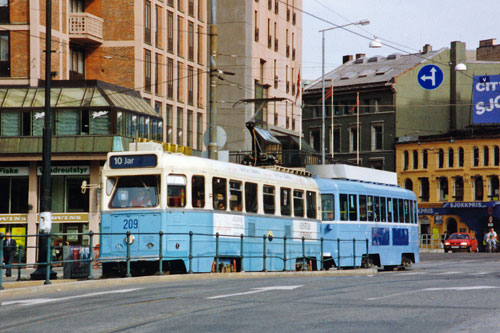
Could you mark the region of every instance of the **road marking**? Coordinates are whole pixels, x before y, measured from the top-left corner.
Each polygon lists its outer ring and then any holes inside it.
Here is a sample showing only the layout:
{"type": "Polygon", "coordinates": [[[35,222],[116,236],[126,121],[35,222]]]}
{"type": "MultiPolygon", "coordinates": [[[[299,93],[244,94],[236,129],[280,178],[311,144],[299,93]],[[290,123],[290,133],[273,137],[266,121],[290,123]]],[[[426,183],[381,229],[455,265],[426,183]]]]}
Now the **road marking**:
{"type": "Polygon", "coordinates": [[[419,290],[397,293],[383,296],[379,297],[367,298],[368,301],[382,299],[392,297],[403,295],[407,295],[420,292],[435,291],[447,291],[451,290],[460,291],[477,290],[486,289],[499,289],[500,287],[494,286],[471,286],[467,287],[449,287],[431,288],[419,289],[419,290]]]}
{"type": "Polygon", "coordinates": [[[476,276],[481,275],[485,275],[491,273],[489,272],[478,272],[470,274],[470,275],[476,276]]]}
{"type": "Polygon", "coordinates": [[[141,289],[143,288],[134,288],[132,289],[127,289],[111,291],[96,292],[80,295],[71,296],[58,298],[45,298],[31,299],[23,300],[9,301],[0,303],[0,306],[17,304],[25,306],[55,302],[64,301],[72,299],[84,298],[103,295],[108,294],[125,293],[130,292],[141,289]]]}
{"type": "Polygon", "coordinates": [[[214,299],[230,297],[244,295],[259,293],[274,290],[293,290],[301,287],[304,285],[297,285],[293,286],[276,286],[266,287],[252,288],[254,289],[249,291],[238,293],[230,294],[208,297],[205,299],[214,299]]]}
{"type": "Polygon", "coordinates": [[[456,271],[450,271],[448,272],[436,273],[436,275],[447,275],[460,274],[464,274],[464,272],[456,271]]]}
{"type": "Polygon", "coordinates": [[[428,273],[426,272],[413,272],[411,273],[403,273],[395,275],[397,276],[403,276],[418,275],[425,275],[428,273]]]}

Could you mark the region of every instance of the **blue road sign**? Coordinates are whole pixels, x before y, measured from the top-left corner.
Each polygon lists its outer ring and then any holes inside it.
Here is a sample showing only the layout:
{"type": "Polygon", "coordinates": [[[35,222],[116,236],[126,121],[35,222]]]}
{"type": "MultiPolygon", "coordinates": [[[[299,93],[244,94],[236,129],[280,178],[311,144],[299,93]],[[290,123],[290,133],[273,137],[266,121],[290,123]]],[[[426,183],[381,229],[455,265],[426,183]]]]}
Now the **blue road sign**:
{"type": "Polygon", "coordinates": [[[442,84],[444,76],[442,71],[439,66],[433,65],[426,65],[421,68],[418,73],[418,82],[423,89],[432,90],[438,88],[442,84]]]}

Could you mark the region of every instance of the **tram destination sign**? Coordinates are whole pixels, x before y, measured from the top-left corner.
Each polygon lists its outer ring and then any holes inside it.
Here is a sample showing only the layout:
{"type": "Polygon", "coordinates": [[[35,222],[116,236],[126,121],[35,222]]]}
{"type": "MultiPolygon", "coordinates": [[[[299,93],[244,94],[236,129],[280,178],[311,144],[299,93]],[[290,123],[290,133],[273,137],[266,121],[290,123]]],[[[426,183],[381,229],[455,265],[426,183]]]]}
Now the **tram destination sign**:
{"type": "Polygon", "coordinates": [[[115,155],[110,157],[110,167],[113,169],[136,168],[157,167],[157,156],[153,154],[147,154],[145,155],[115,155]]]}

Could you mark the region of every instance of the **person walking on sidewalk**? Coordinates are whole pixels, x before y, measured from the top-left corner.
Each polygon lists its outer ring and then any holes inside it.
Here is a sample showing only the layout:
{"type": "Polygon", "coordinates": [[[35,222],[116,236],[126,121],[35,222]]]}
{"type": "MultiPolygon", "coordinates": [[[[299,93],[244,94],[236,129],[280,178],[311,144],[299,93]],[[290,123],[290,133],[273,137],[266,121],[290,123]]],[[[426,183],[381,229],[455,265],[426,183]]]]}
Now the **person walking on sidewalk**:
{"type": "Polygon", "coordinates": [[[11,236],[10,232],[6,232],[5,238],[3,242],[3,252],[4,260],[6,267],[6,276],[9,277],[11,276],[11,265],[14,259],[14,258],[16,251],[17,245],[15,240],[11,238],[11,236]]]}

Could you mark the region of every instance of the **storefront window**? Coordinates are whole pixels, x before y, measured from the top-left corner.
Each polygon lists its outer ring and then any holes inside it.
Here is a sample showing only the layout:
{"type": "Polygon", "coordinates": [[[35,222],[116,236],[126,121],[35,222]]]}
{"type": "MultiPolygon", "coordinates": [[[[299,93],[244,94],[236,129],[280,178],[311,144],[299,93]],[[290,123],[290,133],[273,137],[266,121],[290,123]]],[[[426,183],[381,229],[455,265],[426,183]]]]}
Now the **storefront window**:
{"type": "Polygon", "coordinates": [[[2,189],[0,192],[0,214],[5,214],[28,213],[28,177],[0,177],[0,188],[2,189]]]}

